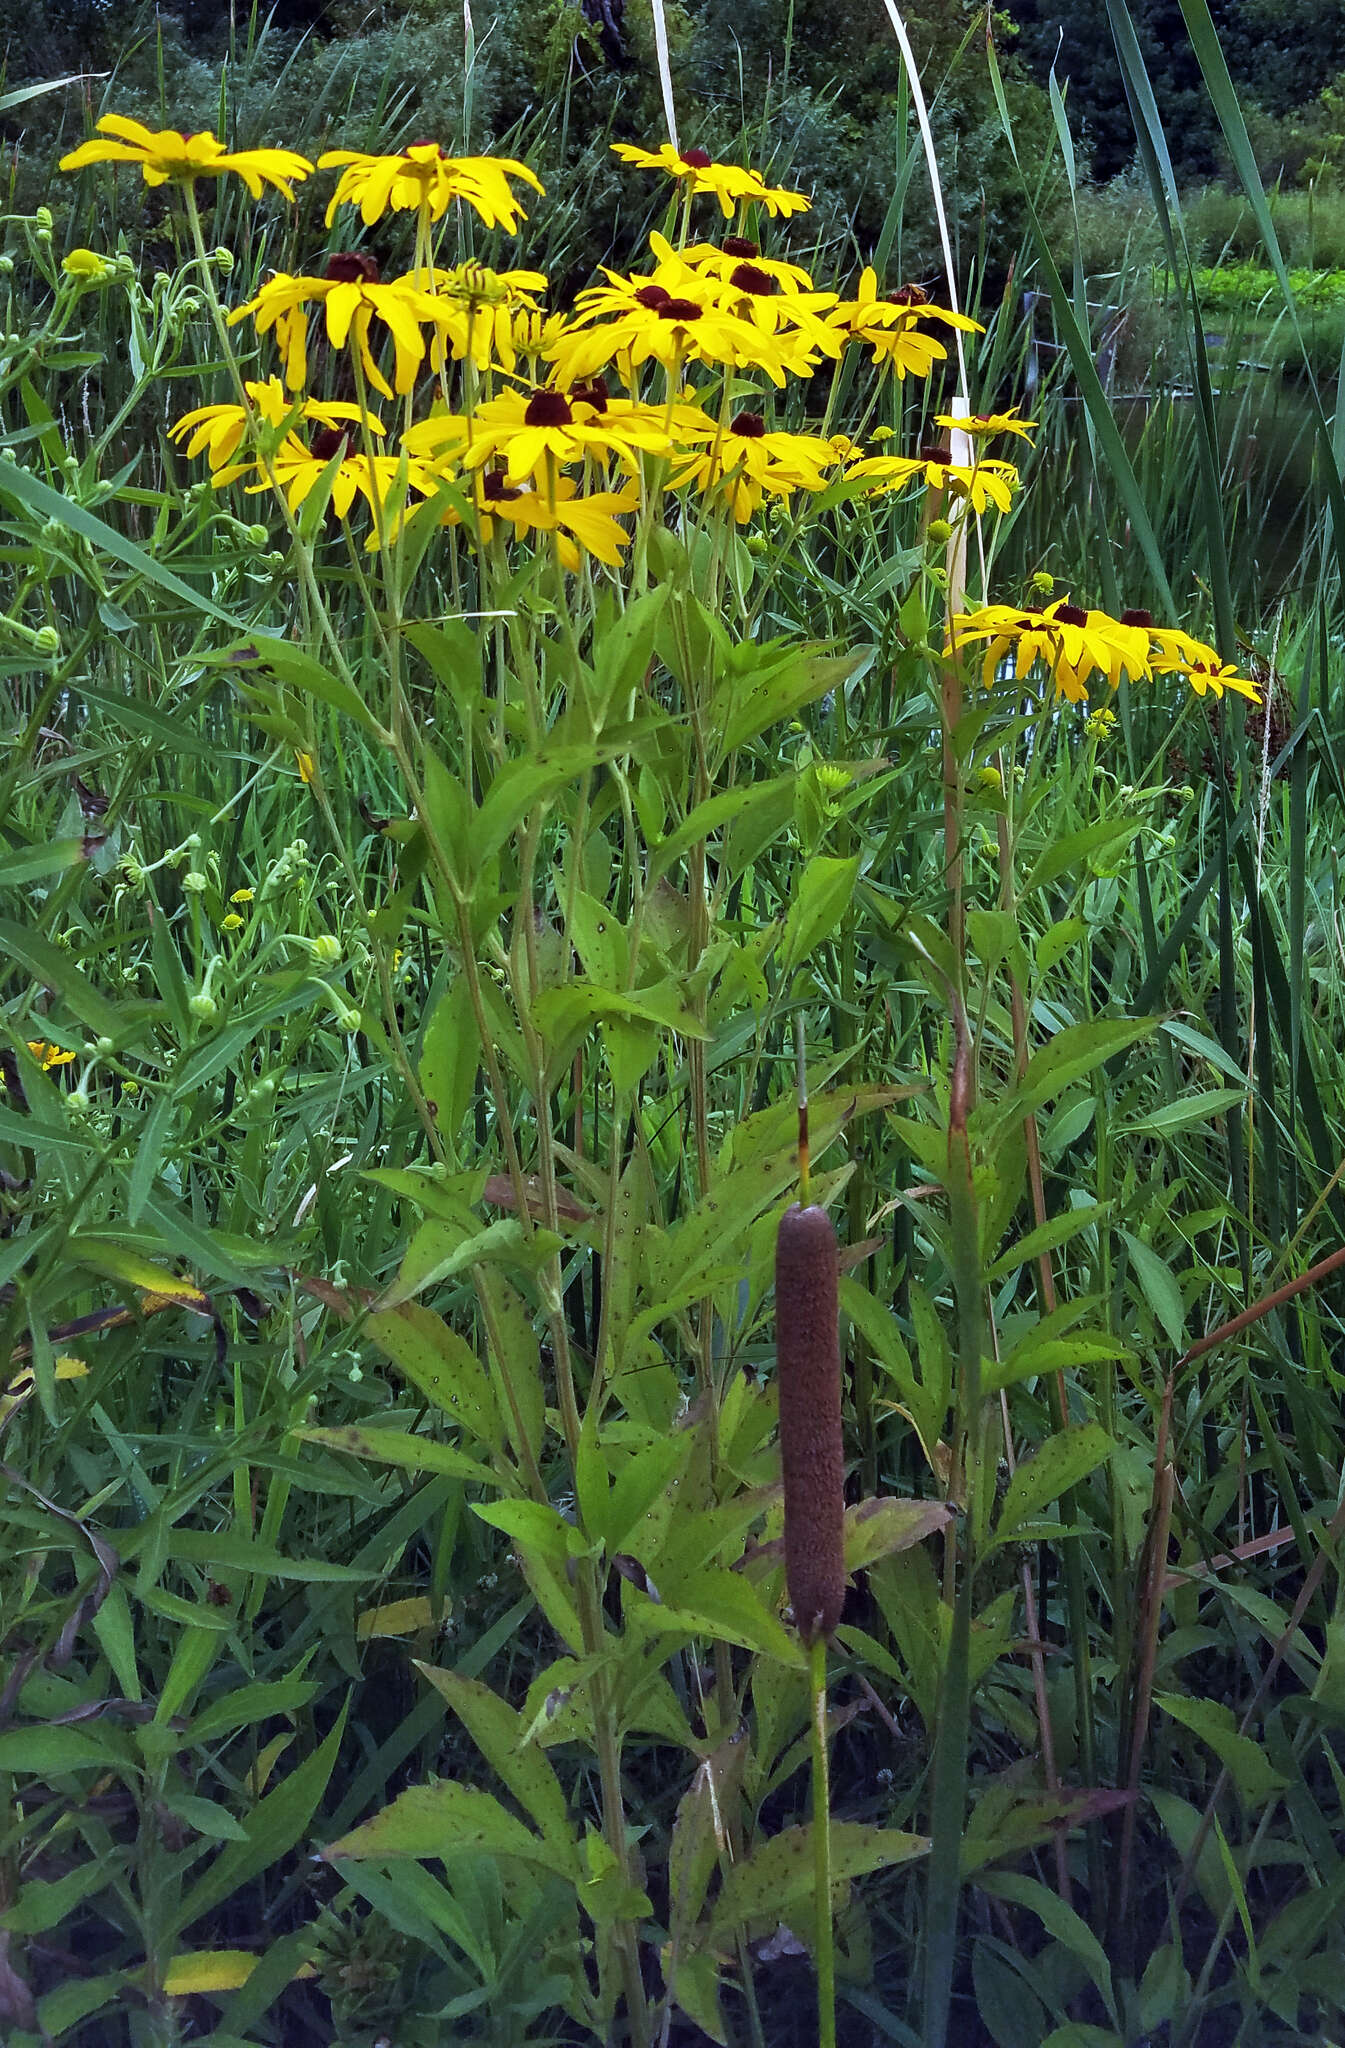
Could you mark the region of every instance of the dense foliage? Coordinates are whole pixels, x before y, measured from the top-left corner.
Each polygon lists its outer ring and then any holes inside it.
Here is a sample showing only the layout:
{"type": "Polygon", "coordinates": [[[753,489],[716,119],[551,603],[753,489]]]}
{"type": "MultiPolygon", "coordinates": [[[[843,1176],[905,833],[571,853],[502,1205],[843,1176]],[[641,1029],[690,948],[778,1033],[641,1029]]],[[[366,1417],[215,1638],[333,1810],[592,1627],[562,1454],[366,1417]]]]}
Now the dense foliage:
{"type": "MultiPolygon", "coordinates": [[[[670,11],[684,150],[665,145],[646,14],[628,0],[614,52],[556,8],[495,15],[399,11],[305,43],[250,31],[221,64],[204,14],[124,52],[107,29],[112,80],[0,109],[25,137],[2,235],[0,733],[0,2026],[7,2048],[439,2048],[439,2043],[1084,2048],[1328,2040],[1343,2024],[1342,1358],[1341,616],[1345,499],[1304,321],[1338,317],[1333,280],[1220,268],[1219,194],[1154,247],[1153,195],[1083,193],[1032,92],[1003,87],[993,45],[920,24],[956,242],[944,272],[909,86],[859,10],[801,12],[788,75],[763,57],[780,18],[764,5],[740,72],[707,7],[670,11]],[[1273,380],[1241,360],[1272,340],[1298,357],[1296,437],[1271,467],[1273,380]],[[847,134],[813,46],[830,21],[865,111],[847,134]]],[[[1269,262],[1271,209],[1253,178],[1232,227],[1269,262]]]]}

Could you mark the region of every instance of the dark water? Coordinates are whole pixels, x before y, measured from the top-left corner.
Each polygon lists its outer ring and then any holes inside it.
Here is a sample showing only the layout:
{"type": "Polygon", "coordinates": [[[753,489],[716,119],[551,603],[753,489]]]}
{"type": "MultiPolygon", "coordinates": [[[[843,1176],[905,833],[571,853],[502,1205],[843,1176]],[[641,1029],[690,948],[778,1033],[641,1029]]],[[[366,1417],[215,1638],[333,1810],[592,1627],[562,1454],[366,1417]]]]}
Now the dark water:
{"type": "MultiPolygon", "coordinates": [[[[1235,596],[1265,602],[1314,591],[1323,537],[1318,508],[1326,502],[1322,482],[1313,480],[1320,461],[1311,396],[1306,387],[1273,371],[1241,370],[1217,388],[1216,421],[1222,468],[1221,494],[1235,596]]],[[[1200,496],[1194,399],[1179,391],[1116,399],[1117,416],[1138,472],[1148,475],[1147,503],[1166,501],[1175,530],[1182,530],[1182,499],[1190,506],[1191,542],[1197,544],[1200,496]]],[[[1322,395],[1329,422],[1337,399],[1333,389],[1322,395]]]]}

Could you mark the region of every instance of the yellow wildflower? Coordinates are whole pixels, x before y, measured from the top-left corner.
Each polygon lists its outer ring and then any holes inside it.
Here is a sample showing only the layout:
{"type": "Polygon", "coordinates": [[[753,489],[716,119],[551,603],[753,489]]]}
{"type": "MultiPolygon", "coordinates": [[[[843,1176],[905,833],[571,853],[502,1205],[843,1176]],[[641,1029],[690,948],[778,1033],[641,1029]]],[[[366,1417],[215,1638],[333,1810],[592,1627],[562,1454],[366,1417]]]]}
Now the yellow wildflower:
{"type": "Polygon", "coordinates": [[[1086,700],[1089,680],[1095,673],[1114,687],[1125,674],[1136,680],[1148,674],[1147,637],[1143,631],[1113,619],[1107,614],[1075,607],[1065,597],[1042,610],[996,605],[954,616],[948,652],[969,641],[987,642],[981,674],[987,687],[993,682],[1000,663],[1012,652],[1015,678],[1021,681],[1038,661],[1049,671],[1058,692],[1077,703],[1086,700]]]}
{"type": "Polygon", "coordinates": [[[450,157],[437,142],[416,142],[400,153],[384,156],[345,150],[328,151],[318,159],[318,168],[343,168],[325,217],[329,227],[342,204],[357,205],[366,226],[374,224],[387,210],[418,211],[429,221],[439,220],[455,198],[471,206],[489,227],[500,226],[510,235],[516,234],[519,218],[527,218],[509,183],[511,178],[524,182],[541,195],[544,189],[534,172],[521,162],[503,157],[450,157]]]}
{"type": "Polygon", "coordinates": [[[967,500],[978,517],[992,504],[1003,513],[1009,510],[1013,491],[1019,484],[1019,473],[1013,465],[987,459],[970,465],[955,464],[947,447],[924,448],[918,457],[884,456],[869,457],[853,464],[848,473],[851,478],[868,480],[875,494],[899,490],[918,480],[931,489],[947,490],[967,500]]]}
{"type": "Polygon", "coordinates": [[[675,417],[679,438],[699,434],[712,444],[706,450],[679,454],[671,474],[673,487],[693,481],[704,494],[722,488],[737,523],[746,523],[760,506],[764,493],[787,500],[797,489],[822,492],[826,482],[821,468],[834,465],[835,455],[830,442],[819,436],[768,430],[761,414],[747,410],[737,414],[723,430],[707,414],[699,413],[699,427],[690,408],[682,408],[675,417]]]}
{"type": "Polygon", "coordinates": [[[1032,431],[1039,423],[1034,420],[1021,420],[1016,417],[1018,409],[1015,405],[1006,412],[989,414],[955,415],[940,414],[935,416],[935,423],[948,429],[961,432],[975,439],[1008,433],[1030,440],[1032,431]]]}
{"type": "Polygon", "coordinates": [[[254,890],[249,887],[241,887],[232,892],[229,901],[234,904],[249,903],[254,900],[254,890]]]}
{"type": "MultiPolygon", "coordinates": [[[[257,419],[274,428],[304,420],[332,429],[340,422],[357,422],[364,419],[372,433],[380,437],[386,432],[379,418],[353,404],[294,397],[286,391],[280,379],[273,377],[264,381],[247,381],[245,388],[257,419]]],[[[169,430],[169,439],[183,440],[190,434],[185,453],[194,458],[205,448],[212,473],[224,470],[234,459],[248,428],[248,417],[241,403],[219,403],[196,408],[183,416],[169,430]]]]}
{"type": "Polygon", "coordinates": [[[549,466],[577,463],[587,457],[616,459],[625,469],[637,469],[639,452],[666,453],[672,446],[659,409],[608,397],[603,384],[575,388],[569,395],[546,387],[528,393],[510,390],[480,405],[470,417],[438,415],[409,429],[402,444],[411,456],[439,455],[477,469],[503,455],[508,482],[517,486],[531,476],[545,477],[549,466]]]}
{"type": "Polygon", "coordinates": [[[287,149],[259,149],[230,153],[209,130],[188,135],[174,130],[153,131],[135,119],[107,114],[96,124],[99,134],[61,159],[60,168],[69,172],[99,161],[138,165],[147,186],[155,187],[168,182],[190,184],[198,178],[234,174],[242,178],[254,198],[261,198],[263,185],[271,185],[288,200],[294,200],[293,183],[309,177],[314,167],[304,156],[287,149]]]}
{"type": "Polygon", "coordinates": [[[73,1063],[77,1056],[74,1052],[66,1051],[53,1043],[42,1041],[27,1041],[28,1049],[44,1072],[73,1063]]]}
{"type": "Polygon", "coordinates": [[[1239,674],[1235,664],[1226,664],[1215,649],[1178,628],[1154,627],[1147,612],[1126,612],[1123,621],[1130,622],[1152,642],[1150,657],[1153,674],[1175,674],[1187,682],[1196,694],[1203,696],[1208,692],[1220,699],[1228,688],[1257,704],[1261,702],[1261,691],[1252,680],[1239,674]]]}
{"type": "Polygon", "coordinates": [[[307,380],[308,307],[321,304],[328,338],[333,348],[344,348],[350,342],[368,384],[386,398],[394,396],[371,352],[370,329],[376,319],[392,334],[395,352],[394,387],[399,396],[412,390],[427,350],[421,327],[447,327],[453,316],[437,299],[404,280],[380,283],[374,258],[340,254],[332,259],[324,278],[276,272],[249,302],[229,313],[230,325],[252,313],[259,334],[274,329],[285,358],[285,377],[290,390],[300,389],[307,380]]]}
{"type": "Polygon", "coordinates": [[[931,304],[920,287],[905,286],[886,296],[878,293],[876,271],[871,267],[864,268],[854,300],[838,302],[827,318],[845,338],[861,341],[870,347],[875,361],[886,364],[900,381],[908,375],[928,376],[934,363],[946,359],[948,349],[924,325],[934,320],[967,332],[983,332],[979,324],[965,315],[931,304]]]}
{"type": "Polygon", "coordinates": [[[757,202],[770,214],[787,218],[810,207],[810,202],[804,194],[767,186],[759,173],[747,168],[713,162],[705,150],[697,148],[679,151],[669,141],[653,152],[630,144],[615,143],[610,146],[624,161],[641,168],[662,171],[696,194],[714,194],[727,221],[739,206],[757,202]]]}
{"type": "Polygon", "coordinates": [[[75,282],[91,284],[102,284],[114,275],[114,267],[107,258],[88,248],[79,247],[70,251],[62,260],[62,268],[66,275],[75,282]]]}

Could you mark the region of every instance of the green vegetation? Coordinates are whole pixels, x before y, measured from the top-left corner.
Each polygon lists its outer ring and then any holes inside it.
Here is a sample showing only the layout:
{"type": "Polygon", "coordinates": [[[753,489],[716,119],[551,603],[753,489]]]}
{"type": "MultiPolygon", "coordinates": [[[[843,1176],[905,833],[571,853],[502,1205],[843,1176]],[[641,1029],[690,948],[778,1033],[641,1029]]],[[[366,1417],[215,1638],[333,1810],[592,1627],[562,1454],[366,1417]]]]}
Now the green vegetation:
{"type": "Polygon", "coordinates": [[[52,1],[13,26],[5,119],[22,136],[2,239],[0,717],[0,2025],[6,2048],[439,2048],[439,2043],[1080,2048],[1327,2042],[1344,2026],[1345,1706],[1342,1666],[1345,987],[1340,938],[1342,443],[1326,372],[1345,253],[1338,203],[1267,193],[1203,3],[1187,0],[1206,122],[1245,186],[1165,198],[1158,130],[1119,8],[1118,62],[1142,124],[1138,173],[1091,187],[1037,87],[1004,69],[979,17],[914,21],[966,326],[953,327],[916,101],[880,12],[751,6],[692,5],[669,10],[671,86],[688,151],[652,171],[609,147],[663,140],[651,13],[628,0],[616,51],[570,7],[460,10],[395,7],[307,38],[212,8],[123,44],[124,23],[52,1]],[[405,151],[396,189],[367,167],[294,163],[332,149],[405,151]],[[19,98],[43,52],[109,79],[19,98]],[[837,1586],[834,1368],[839,1347],[847,1587],[837,1586]],[[178,132],[103,131],[108,112],[178,132]]]}

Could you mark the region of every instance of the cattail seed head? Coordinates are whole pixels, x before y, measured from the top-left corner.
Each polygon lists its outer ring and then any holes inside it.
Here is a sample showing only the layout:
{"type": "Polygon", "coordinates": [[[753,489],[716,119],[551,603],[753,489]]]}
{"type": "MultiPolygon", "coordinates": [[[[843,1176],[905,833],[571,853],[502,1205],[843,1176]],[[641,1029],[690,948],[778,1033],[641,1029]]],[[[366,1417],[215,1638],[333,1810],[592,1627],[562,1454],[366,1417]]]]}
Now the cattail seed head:
{"type": "Polygon", "coordinates": [[[805,1642],[832,1635],[839,1622],[844,1594],[844,1480],[838,1316],[838,1245],[830,1219],[821,1207],[794,1205],[785,1212],[778,1230],[775,1272],[776,1337],[783,1481],[787,1589],[797,1625],[805,1642]]]}

